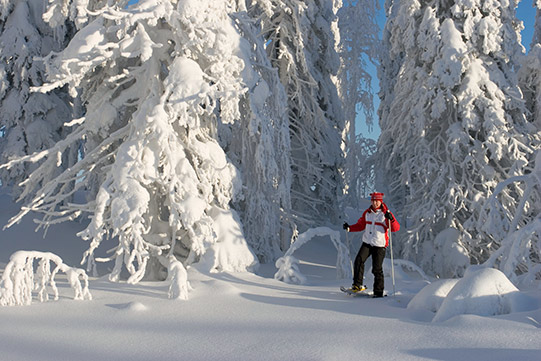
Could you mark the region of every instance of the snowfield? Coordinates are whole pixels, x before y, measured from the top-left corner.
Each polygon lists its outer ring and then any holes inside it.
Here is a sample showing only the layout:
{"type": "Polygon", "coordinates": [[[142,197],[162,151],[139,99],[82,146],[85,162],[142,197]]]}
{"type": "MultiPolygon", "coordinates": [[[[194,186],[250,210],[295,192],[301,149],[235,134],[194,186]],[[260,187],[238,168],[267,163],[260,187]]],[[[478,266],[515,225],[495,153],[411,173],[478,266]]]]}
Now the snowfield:
{"type": "MultiPolygon", "coordinates": [[[[536,1],[537,14],[532,50],[524,57],[515,1],[385,1],[385,26],[377,27],[375,2],[278,0],[236,1],[196,0],[153,0],[115,1],[91,0],[2,0],[0,12],[0,185],[16,184],[24,204],[15,206],[0,186],[0,225],[14,225],[0,233],[0,361],[295,360],[541,360],[541,263],[541,97],[541,0],[536,1]],[[385,260],[387,298],[345,296],[338,287],[351,285],[351,261],[359,247],[360,234],[345,235],[340,222],[358,219],[364,194],[377,186],[408,232],[396,235],[394,268],[385,260]],[[377,120],[381,132],[377,141],[361,137],[354,124],[364,117],[369,128],[377,120]],[[45,238],[34,230],[31,211],[39,213],[48,231],[45,238]],[[377,67],[379,107],[371,103],[375,95],[369,63],[377,67]],[[470,259],[487,260],[483,266],[469,266],[470,259]],[[78,267],[85,260],[92,274],[78,267]],[[427,278],[422,269],[443,278],[427,278]],[[258,258],[277,262],[259,265],[258,258]],[[78,221],[84,213],[92,218],[78,221]]],[[[370,289],[373,281],[368,267],[365,283],[370,289]]]]}
{"type": "MultiPolygon", "coordinates": [[[[293,253],[299,261],[299,270],[307,278],[304,285],[287,284],[273,278],[278,269],[272,264],[261,265],[257,273],[204,273],[193,267],[187,269],[191,288],[188,301],[167,299],[169,282],[111,283],[104,277],[89,280],[93,301],[76,301],[64,274],[57,276],[60,300],[39,303],[36,298],[31,306],[0,307],[0,360],[80,361],[113,360],[340,360],[348,359],[387,360],[539,360],[541,353],[541,292],[539,288],[517,291],[499,271],[473,268],[461,280],[428,282],[415,272],[399,270],[396,274],[396,294],[380,299],[346,296],[337,289],[341,285],[350,285],[350,280],[338,280],[336,266],[337,251],[329,237],[315,237],[293,253]]],[[[29,217],[19,225],[0,233],[2,271],[15,249],[53,251],[68,265],[77,266],[86,245],[73,234],[84,225],[75,223],[51,228],[45,240],[34,231],[29,217]]],[[[0,206],[0,222],[4,223],[16,212],[7,197],[2,195],[0,206]]],[[[386,262],[386,289],[392,294],[391,280],[386,262]]],[[[358,248],[358,236],[352,240],[352,251],[358,248]]],[[[371,285],[371,274],[367,274],[366,284],[371,285]]]]}

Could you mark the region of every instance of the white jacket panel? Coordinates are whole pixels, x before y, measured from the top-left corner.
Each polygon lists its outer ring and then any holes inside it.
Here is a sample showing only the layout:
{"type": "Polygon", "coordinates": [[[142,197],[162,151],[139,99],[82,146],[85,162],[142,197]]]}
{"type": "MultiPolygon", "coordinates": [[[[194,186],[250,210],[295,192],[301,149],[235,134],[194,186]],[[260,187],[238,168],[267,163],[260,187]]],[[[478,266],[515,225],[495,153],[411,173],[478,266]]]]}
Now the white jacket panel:
{"type": "Polygon", "coordinates": [[[386,237],[387,227],[385,227],[386,221],[384,213],[379,210],[375,212],[367,212],[365,216],[366,220],[366,228],[363,235],[362,240],[363,242],[373,246],[380,247],[386,247],[386,237]]]}

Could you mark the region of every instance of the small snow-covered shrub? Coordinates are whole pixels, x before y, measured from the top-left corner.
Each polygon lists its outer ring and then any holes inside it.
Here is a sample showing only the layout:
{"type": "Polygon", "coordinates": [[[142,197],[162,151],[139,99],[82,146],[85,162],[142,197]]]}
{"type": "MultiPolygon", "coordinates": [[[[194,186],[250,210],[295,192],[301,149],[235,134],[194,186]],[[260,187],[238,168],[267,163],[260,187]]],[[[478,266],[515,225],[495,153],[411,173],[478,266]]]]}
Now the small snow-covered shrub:
{"type": "Polygon", "coordinates": [[[299,270],[299,263],[298,259],[290,255],[279,258],[276,262],[276,266],[278,269],[274,276],[274,278],[286,283],[293,284],[305,284],[307,279],[299,270]]]}
{"type": "Polygon", "coordinates": [[[0,282],[0,305],[4,306],[19,305],[30,305],[32,302],[32,292],[37,291],[39,302],[44,302],[48,300],[47,285],[51,287],[55,301],[59,298],[55,280],[56,274],[60,271],[65,273],[69,282],[75,293],[73,298],[77,300],[93,299],[88,288],[88,277],[84,270],[71,267],[63,263],[62,259],[58,256],[50,252],[28,251],[17,251],[11,255],[10,261],[6,266],[0,282]],[[39,264],[34,272],[34,261],[37,260],[39,264]],[[51,262],[55,264],[55,268],[51,271],[51,262]],[[81,278],[84,283],[84,287],[81,283],[81,278]]]}
{"type": "Polygon", "coordinates": [[[174,258],[174,256],[170,256],[170,261],[168,269],[168,277],[171,281],[169,289],[168,295],[170,299],[177,299],[188,300],[188,292],[192,289],[189,282],[186,270],[182,263],[174,258]]]}

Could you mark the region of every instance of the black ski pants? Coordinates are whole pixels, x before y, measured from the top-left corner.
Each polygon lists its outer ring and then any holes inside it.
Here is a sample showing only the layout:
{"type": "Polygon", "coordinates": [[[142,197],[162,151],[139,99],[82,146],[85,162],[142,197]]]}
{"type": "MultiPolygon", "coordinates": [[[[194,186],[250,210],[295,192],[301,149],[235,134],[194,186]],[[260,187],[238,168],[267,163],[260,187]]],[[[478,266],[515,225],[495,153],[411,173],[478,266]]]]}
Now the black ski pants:
{"type": "Polygon", "coordinates": [[[386,252],[386,247],[377,247],[364,243],[361,246],[355,259],[354,268],[354,275],[353,284],[359,286],[363,285],[364,271],[365,263],[370,255],[372,258],[372,272],[374,276],[374,280],[373,289],[374,295],[383,295],[384,283],[383,263],[386,252]]]}

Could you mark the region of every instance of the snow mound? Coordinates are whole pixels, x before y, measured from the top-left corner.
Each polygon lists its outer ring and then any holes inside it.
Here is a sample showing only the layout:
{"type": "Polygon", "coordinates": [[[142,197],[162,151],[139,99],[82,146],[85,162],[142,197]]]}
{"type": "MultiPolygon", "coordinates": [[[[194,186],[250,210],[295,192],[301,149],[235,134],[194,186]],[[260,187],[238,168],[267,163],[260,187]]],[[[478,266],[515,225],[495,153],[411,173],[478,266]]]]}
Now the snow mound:
{"type": "Polygon", "coordinates": [[[134,301],[136,302],[130,302],[126,304],[122,305],[121,309],[128,311],[137,312],[145,311],[149,308],[140,302],[134,301]]]}
{"type": "Polygon", "coordinates": [[[435,313],[439,310],[444,300],[453,287],[458,283],[459,279],[444,279],[430,284],[424,287],[408,304],[407,308],[413,310],[427,310],[435,313]]]}
{"type": "MultiPolygon", "coordinates": [[[[472,314],[482,316],[489,316],[507,314],[514,312],[526,310],[531,307],[529,298],[518,291],[518,290],[501,271],[490,268],[482,268],[478,266],[468,268],[463,278],[459,280],[449,292],[433,319],[433,322],[439,322],[447,320],[455,316],[463,314],[472,314]]],[[[424,302],[436,294],[432,294],[429,298],[429,291],[423,292],[424,288],[419,294],[418,298],[421,298],[421,294],[426,293],[424,302]]],[[[441,287],[434,286],[435,290],[441,293],[445,290],[441,287]]]]}

